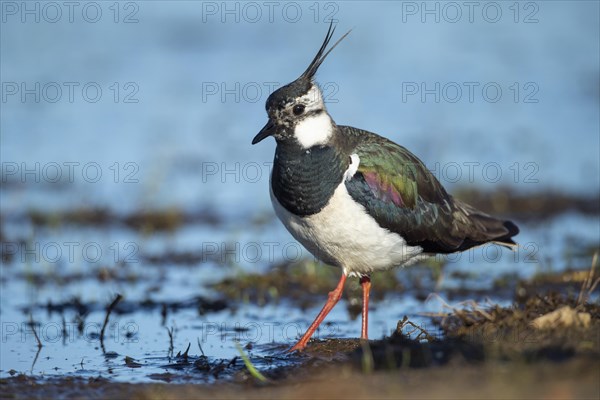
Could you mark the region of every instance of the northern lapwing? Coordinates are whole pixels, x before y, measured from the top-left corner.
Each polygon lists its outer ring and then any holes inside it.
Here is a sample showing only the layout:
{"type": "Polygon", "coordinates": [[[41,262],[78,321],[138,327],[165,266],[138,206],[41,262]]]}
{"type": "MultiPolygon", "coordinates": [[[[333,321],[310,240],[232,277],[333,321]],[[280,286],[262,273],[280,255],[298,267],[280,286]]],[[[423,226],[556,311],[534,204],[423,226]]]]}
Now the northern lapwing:
{"type": "Polygon", "coordinates": [[[348,126],[337,125],[326,110],[321,90],[314,80],[315,74],[326,57],[350,32],[345,33],[327,52],[327,47],[335,31],[332,23],[320,48],[311,63],[299,78],[273,92],[267,99],[266,108],[269,120],[251,142],[255,144],[272,135],[277,143],[270,183],[270,196],[276,214],[293,236],[316,257],[325,263],[342,268],[342,276],[337,286],[329,295],[326,304],[303,336],[289,351],[302,350],[325,317],[340,299],[347,276],[358,277],[363,291],[362,324],[361,339],[368,339],[368,308],[371,273],[413,263],[426,257],[462,251],[490,242],[509,247],[517,245],[512,239],[520,230],[510,221],[497,219],[452,197],[419,159],[405,148],[377,134],[348,126]]]}

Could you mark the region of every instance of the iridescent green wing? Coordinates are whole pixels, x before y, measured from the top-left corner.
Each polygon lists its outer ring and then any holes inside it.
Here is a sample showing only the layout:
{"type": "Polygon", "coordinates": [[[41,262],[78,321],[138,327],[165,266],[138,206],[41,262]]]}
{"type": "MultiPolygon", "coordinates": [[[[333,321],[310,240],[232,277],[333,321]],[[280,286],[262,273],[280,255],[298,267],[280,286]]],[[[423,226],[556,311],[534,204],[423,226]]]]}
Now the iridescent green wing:
{"type": "Polygon", "coordinates": [[[356,143],[351,152],[359,157],[358,171],[346,182],[347,190],[353,199],[365,207],[366,211],[383,227],[402,236],[408,244],[422,246],[425,252],[451,252],[460,246],[464,238],[453,236],[452,199],[433,175],[420,160],[405,148],[375,134],[349,127],[338,127],[356,143]]]}

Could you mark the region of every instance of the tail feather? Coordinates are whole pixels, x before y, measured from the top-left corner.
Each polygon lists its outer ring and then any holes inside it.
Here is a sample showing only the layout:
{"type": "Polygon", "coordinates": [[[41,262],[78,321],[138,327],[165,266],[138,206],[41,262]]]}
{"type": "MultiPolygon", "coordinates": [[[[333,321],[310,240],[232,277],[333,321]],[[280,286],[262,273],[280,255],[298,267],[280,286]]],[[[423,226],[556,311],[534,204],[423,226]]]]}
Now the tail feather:
{"type": "Polygon", "coordinates": [[[516,245],[516,242],[511,238],[519,234],[519,229],[516,224],[515,225],[512,221],[506,220],[502,222],[504,226],[508,231],[508,233],[504,236],[495,239],[494,241],[500,243],[504,243],[512,245],[516,245]]]}
{"type": "Polygon", "coordinates": [[[456,227],[464,232],[466,238],[462,245],[460,250],[463,250],[490,242],[512,248],[516,246],[516,242],[511,239],[519,233],[519,228],[511,221],[498,219],[478,210],[467,204],[455,200],[454,204],[458,213],[462,214],[456,221],[463,222],[456,227]]]}

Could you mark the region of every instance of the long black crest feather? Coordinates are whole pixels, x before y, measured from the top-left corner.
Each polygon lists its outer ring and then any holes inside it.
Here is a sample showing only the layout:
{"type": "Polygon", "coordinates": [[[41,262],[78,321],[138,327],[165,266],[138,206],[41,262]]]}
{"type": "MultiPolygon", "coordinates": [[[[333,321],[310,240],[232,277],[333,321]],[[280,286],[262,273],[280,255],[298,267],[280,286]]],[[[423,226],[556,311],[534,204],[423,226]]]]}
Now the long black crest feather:
{"type": "Polygon", "coordinates": [[[339,39],[335,43],[326,53],[325,51],[335,31],[335,27],[332,19],[327,33],[325,39],[316,55],[308,67],[305,71],[300,77],[303,78],[312,79],[317,71],[319,67],[332,50],[352,31],[350,30],[346,33],[339,39]]]}

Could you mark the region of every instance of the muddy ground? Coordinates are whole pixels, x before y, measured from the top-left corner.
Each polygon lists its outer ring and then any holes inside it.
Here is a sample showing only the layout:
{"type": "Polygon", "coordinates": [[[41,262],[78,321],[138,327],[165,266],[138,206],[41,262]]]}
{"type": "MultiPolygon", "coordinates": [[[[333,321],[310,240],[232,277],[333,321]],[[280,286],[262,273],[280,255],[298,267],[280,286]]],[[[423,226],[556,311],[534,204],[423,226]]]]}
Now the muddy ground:
{"type": "MultiPolygon", "coordinates": [[[[570,256],[573,266],[559,272],[541,270],[529,279],[514,279],[512,275],[496,278],[491,289],[473,289],[466,285],[444,290],[444,312],[425,314],[431,323],[425,329],[405,317],[396,321],[397,329],[382,339],[365,342],[354,339],[319,339],[311,341],[305,352],[292,354],[285,352],[291,343],[276,343],[253,353],[252,342],[242,344],[258,374],[252,373],[240,355],[226,359],[203,356],[202,347],[173,348],[162,373],[150,374],[151,383],[122,383],[88,372],[86,376],[39,376],[11,370],[10,377],[0,379],[0,398],[137,398],[141,399],[216,398],[541,398],[600,398],[600,307],[598,293],[599,272],[593,259],[599,248],[598,243],[572,244],[570,256]],[[487,291],[508,300],[509,305],[468,301],[487,291]]],[[[142,310],[160,313],[164,325],[170,314],[182,309],[194,309],[200,315],[239,308],[246,304],[278,304],[303,310],[319,304],[339,278],[339,270],[315,267],[314,263],[302,261],[297,263],[275,264],[264,273],[245,272],[226,277],[209,285],[215,296],[198,296],[186,301],[155,301],[131,302],[127,297],[110,307],[115,317],[142,310]]],[[[219,225],[220,219],[207,211],[190,216],[177,211],[119,216],[96,210],[57,215],[34,212],[28,217],[35,226],[74,225],[107,226],[119,224],[150,233],[163,230],[177,230],[184,224],[219,225]]],[[[563,199],[549,204],[547,194],[529,198],[508,193],[500,203],[492,196],[465,192],[462,196],[489,211],[510,209],[523,217],[537,215],[541,218],[572,211],[572,206],[583,215],[598,215],[598,199],[563,199]]],[[[390,293],[409,292],[421,301],[435,291],[444,267],[437,259],[419,267],[407,269],[400,279],[394,272],[374,275],[373,305],[390,293]]],[[[86,302],[73,298],[59,302],[37,303],[22,311],[24,315],[74,312],[82,316],[107,309],[108,304],[86,302]]],[[[89,278],[104,282],[135,282],[142,277],[118,273],[120,269],[102,269],[86,272],[91,276],[72,274],[56,277],[58,285],[72,285],[89,278]]],[[[144,265],[194,265],[205,258],[202,254],[182,252],[143,256],[144,265]]],[[[356,282],[350,282],[345,291],[345,303],[351,317],[359,316],[360,290],[356,282]]],[[[107,360],[114,359],[132,370],[146,367],[142,362],[101,348],[107,360]]],[[[48,285],[49,274],[28,273],[26,279],[34,286],[48,285]]]]}
{"type": "MultiPolygon", "coordinates": [[[[532,286],[541,282],[522,282],[519,289],[522,294],[512,307],[481,308],[477,305],[432,317],[445,332],[441,338],[430,337],[425,331],[416,339],[410,339],[406,332],[418,330],[405,320],[399,321],[397,331],[388,338],[367,343],[352,339],[313,341],[302,355],[284,355],[285,348],[279,348],[279,356],[296,359],[296,365],[272,369],[265,373],[266,382],[261,381],[248,372],[240,361],[234,361],[233,378],[225,383],[216,383],[211,385],[158,383],[142,384],[115,383],[103,378],[62,378],[38,379],[20,375],[0,381],[3,398],[77,398],[81,397],[102,398],[257,398],[527,398],[598,398],[600,390],[600,306],[585,299],[562,295],[555,288],[544,293],[533,293],[532,286]]],[[[188,373],[199,374],[203,365],[198,359],[181,361],[194,366],[188,373]]],[[[216,366],[205,365],[206,373],[216,366]]],[[[169,382],[167,374],[159,378],[169,382]]]]}

